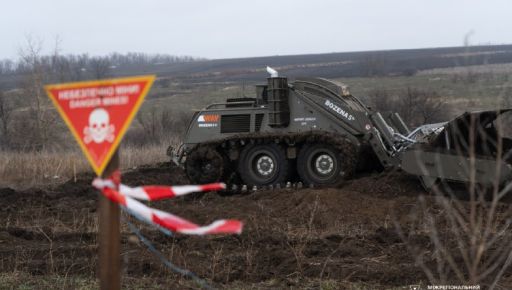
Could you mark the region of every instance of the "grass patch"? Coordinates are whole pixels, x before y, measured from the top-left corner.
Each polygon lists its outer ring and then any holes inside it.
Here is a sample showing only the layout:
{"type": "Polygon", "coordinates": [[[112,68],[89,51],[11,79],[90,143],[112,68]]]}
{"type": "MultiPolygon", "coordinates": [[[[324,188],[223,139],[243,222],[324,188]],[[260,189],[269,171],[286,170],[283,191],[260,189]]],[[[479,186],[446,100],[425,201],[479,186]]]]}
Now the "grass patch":
{"type": "MultiPolygon", "coordinates": [[[[75,150],[73,151],[60,152],[42,151],[21,152],[13,151],[0,151],[0,187],[10,187],[20,189],[32,187],[59,184],[72,178],[76,178],[77,174],[87,172],[93,172],[82,152],[75,150]]],[[[121,151],[121,170],[130,169],[145,164],[152,164],[170,160],[166,155],[166,151],[169,145],[177,142],[177,140],[158,144],[150,144],[143,146],[122,146],[121,151]]]]}

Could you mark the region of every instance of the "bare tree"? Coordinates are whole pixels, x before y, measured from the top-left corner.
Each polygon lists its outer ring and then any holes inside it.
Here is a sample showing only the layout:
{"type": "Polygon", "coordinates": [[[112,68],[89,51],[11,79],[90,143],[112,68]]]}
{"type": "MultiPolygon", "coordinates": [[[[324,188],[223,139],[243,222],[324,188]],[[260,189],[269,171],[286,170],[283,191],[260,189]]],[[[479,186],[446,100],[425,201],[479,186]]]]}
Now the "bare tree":
{"type": "Polygon", "coordinates": [[[389,92],[385,90],[379,89],[372,91],[369,96],[370,103],[377,111],[386,112],[398,112],[407,124],[414,127],[422,124],[443,121],[448,118],[451,112],[451,108],[450,107],[437,92],[424,90],[409,87],[405,90],[397,93],[393,95],[389,92]]]}
{"type": "Polygon", "coordinates": [[[27,117],[30,122],[31,132],[23,132],[26,137],[24,146],[40,149],[44,148],[54,136],[56,132],[50,131],[57,121],[56,113],[51,108],[50,103],[44,91],[43,87],[52,77],[52,73],[51,68],[42,55],[42,40],[37,40],[32,37],[27,37],[25,46],[20,51],[20,58],[24,68],[24,79],[22,85],[23,96],[30,101],[30,108],[27,117]]]}
{"type": "Polygon", "coordinates": [[[9,127],[11,123],[12,112],[13,110],[12,104],[8,102],[7,97],[4,92],[0,89],[0,119],[2,132],[0,145],[3,144],[9,144],[9,127]]]}
{"type": "Polygon", "coordinates": [[[146,136],[146,138],[152,142],[156,142],[158,139],[160,131],[158,120],[157,111],[157,107],[151,107],[150,112],[145,112],[141,111],[138,113],[136,118],[138,122],[142,127],[146,136]]]}
{"type": "Polygon", "coordinates": [[[405,92],[400,95],[397,105],[402,105],[398,107],[400,112],[405,115],[411,124],[416,125],[441,121],[446,115],[446,109],[447,103],[441,98],[437,92],[416,89],[408,87],[405,92]]]}
{"type": "Polygon", "coordinates": [[[135,144],[140,145],[148,143],[160,143],[165,141],[172,137],[181,137],[187,128],[191,115],[189,112],[181,112],[173,114],[169,111],[165,109],[159,110],[155,105],[146,111],[141,110],[137,115],[136,119],[142,130],[138,132],[139,136],[130,135],[133,138],[128,140],[135,144]]]}
{"type": "Polygon", "coordinates": [[[14,71],[15,67],[14,63],[12,60],[6,59],[0,61],[0,74],[6,74],[11,73],[14,71]]]}
{"type": "Polygon", "coordinates": [[[71,63],[70,68],[70,80],[73,81],[79,81],[84,79],[86,75],[88,66],[89,58],[90,57],[86,54],[82,54],[82,55],[71,56],[67,57],[71,60],[68,61],[71,63]]]}
{"type": "Polygon", "coordinates": [[[33,100],[31,108],[31,115],[34,121],[34,131],[40,142],[43,142],[43,135],[47,135],[43,131],[42,123],[45,116],[44,105],[46,100],[43,92],[44,76],[44,67],[41,59],[42,45],[42,40],[36,40],[31,37],[27,37],[26,42],[26,46],[20,50],[20,56],[21,60],[27,69],[24,81],[23,82],[23,91],[26,97],[33,100]]]}
{"type": "Polygon", "coordinates": [[[90,59],[89,63],[90,69],[95,79],[102,79],[108,77],[110,73],[112,64],[111,64],[110,60],[106,57],[95,57],[91,59],[90,59]]]}

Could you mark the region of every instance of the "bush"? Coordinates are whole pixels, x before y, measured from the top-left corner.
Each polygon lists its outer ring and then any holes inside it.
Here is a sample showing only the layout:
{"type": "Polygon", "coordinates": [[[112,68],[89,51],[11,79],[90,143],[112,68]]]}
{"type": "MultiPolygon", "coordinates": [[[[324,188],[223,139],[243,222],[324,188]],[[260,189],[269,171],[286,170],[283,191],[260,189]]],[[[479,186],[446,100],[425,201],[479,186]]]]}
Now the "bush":
{"type": "Polygon", "coordinates": [[[185,133],[189,122],[191,118],[191,112],[186,112],[172,113],[165,109],[160,110],[156,107],[153,107],[147,111],[140,111],[136,118],[139,126],[132,126],[132,130],[128,131],[124,139],[124,142],[129,145],[138,146],[143,146],[149,144],[160,144],[170,139],[174,139],[177,137],[182,137],[185,133]]]}
{"type": "Polygon", "coordinates": [[[392,94],[388,91],[384,90],[375,90],[369,94],[369,103],[375,110],[383,112],[397,112],[408,126],[415,127],[423,124],[434,123],[444,121],[451,115],[451,108],[441,96],[437,92],[408,87],[408,88],[396,94],[392,94]]]}

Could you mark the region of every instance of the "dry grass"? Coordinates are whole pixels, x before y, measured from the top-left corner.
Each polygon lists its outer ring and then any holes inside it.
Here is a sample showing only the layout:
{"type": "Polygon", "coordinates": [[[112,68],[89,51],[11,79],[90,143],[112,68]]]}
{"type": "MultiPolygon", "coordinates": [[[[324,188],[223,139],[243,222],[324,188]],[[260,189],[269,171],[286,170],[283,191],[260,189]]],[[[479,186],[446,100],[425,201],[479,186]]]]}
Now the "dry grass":
{"type": "Polygon", "coordinates": [[[23,187],[28,187],[40,184],[48,184],[66,177],[70,177],[79,172],[83,172],[88,170],[87,160],[78,152],[55,153],[53,152],[0,152],[0,186],[23,187]]]}
{"type": "Polygon", "coordinates": [[[469,71],[474,73],[487,74],[491,75],[494,74],[510,74],[512,71],[512,63],[503,63],[501,64],[494,64],[476,65],[461,67],[438,68],[434,69],[425,70],[418,72],[418,76],[425,75],[432,75],[437,76],[435,75],[452,74],[465,74],[469,71]]]}
{"type": "MultiPolygon", "coordinates": [[[[27,152],[0,151],[0,187],[10,187],[20,189],[38,186],[46,186],[60,183],[75,177],[77,174],[85,172],[93,172],[82,152],[77,151],[59,152],[38,151],[27,152]]],[[[150,164],[167,161],[166,150],[169,145],[177,145],[179,139],[173,138],[160,144],[152,145],[147,145],[139,147],[131,146],[123,146],[121,149],[121,169],[127,169],[139,166],[145,164],[150,164]]]]}

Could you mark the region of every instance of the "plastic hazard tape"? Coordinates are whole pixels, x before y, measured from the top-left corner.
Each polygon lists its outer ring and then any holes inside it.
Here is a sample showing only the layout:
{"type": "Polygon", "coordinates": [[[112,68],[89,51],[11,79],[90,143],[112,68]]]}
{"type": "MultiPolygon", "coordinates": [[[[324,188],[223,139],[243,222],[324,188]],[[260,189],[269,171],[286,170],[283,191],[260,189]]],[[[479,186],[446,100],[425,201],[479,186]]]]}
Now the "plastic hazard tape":
{"type": "MultiPolygon", "coordinates": [[[[225,189],[226,185],[223,183],[210,183],[212,184],[198,185],[168,186],[149,186],[131,187],[121,184],[119,186],[119,190],[121,194],[137,199],[142,200],[155,201],[167,198],[171,198],[197,192],[202,192],[220,190],[225,189]]],[[[100,179],[98,178],[93,181],[93,185],[97,188],[105,188],[103,187],[115,188],[114,181],[107,179],[100,179]]]]}
{"type": "Polygon", "coordinates": [[[93,186],[102,191],[105,196],[114,202],[119,204],[151,224],[155,224],[172,231],[184,234],[195,235],[218,234],[240,234],[242,230],[243,224],[237,220],[218,220],[206,226],[200,226],[177,216],[157,209],[151,208],[132,198],[136,196],[142,199],[151,200],[161,199],[165,197],[173,197],[196,191],[200,191],[213,190],[223,188],[224,184],[212,184],[201,186],[181,186],[169,187],[155,186],[137,187],[133,188],[123,185],[119,186],[120,191],[114,190],[115,186],[113,180],[103,179],[94,179],[93,186]]]}

